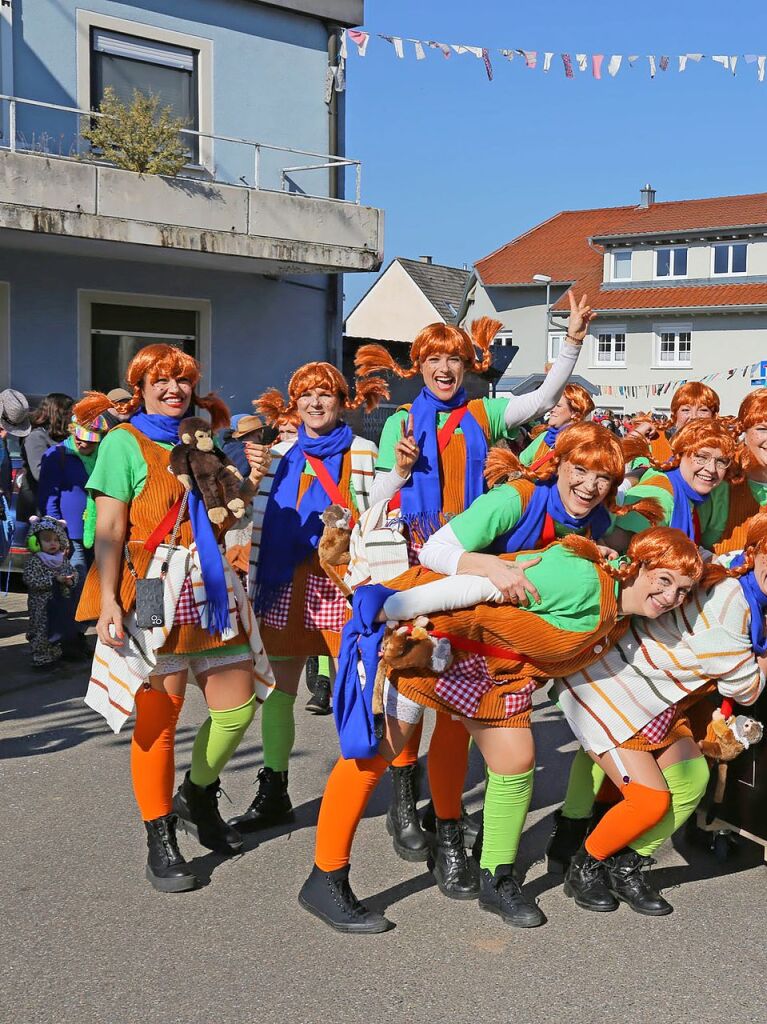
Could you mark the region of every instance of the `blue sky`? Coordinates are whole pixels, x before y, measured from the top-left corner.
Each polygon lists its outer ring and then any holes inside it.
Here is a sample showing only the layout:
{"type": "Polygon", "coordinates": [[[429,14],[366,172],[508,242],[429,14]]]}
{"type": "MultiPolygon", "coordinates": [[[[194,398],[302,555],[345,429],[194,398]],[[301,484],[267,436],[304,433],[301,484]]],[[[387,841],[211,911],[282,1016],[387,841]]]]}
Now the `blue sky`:
{"type": "MultiPolygon", "coordinates": [[[[661,200],[767,191],[767,82],[758,83],[755,64],[745,65],[743,53],[767,53],[767,3],[763,0],[485,0],[474,3],[440,0],[366,0],[366,31],[472,45],[555,52],[551,72],[528,70],[519,56],[509,65],[498,53],[492,54],[495,76],[489,83],[481,61],[468,54],[445,59],[434,49],[420,62],[407,47],[405,60],[397,60],[390,44],[374,37],[363,60],[352,46],[347,67],[347,154],[363,161],[363,202],[386,209],[385,265],[395,256],[433,255],[435,262],[469,266],[524,230],[562,209],[638,203],[640,186],[650,180],[661,200]],[[635,66],[597,81],[584,72],[567,81],[559,53],[641,54],[635,66]],[[668,71],[651,80],[645,55],[688,53],[741,54],[736,77],[707,60],[679,75],[675,58],[668,71]]],[[[345,276],[346,312],[372,283],[373,275],[345,276]]]]}

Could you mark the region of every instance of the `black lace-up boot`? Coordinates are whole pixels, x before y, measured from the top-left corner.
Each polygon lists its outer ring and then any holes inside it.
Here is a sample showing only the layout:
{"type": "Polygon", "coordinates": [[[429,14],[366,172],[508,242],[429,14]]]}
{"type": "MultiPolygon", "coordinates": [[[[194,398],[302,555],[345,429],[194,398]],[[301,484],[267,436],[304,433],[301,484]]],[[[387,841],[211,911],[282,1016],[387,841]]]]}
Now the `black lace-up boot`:
{"type": "Polygon", "coordinates": [[[572,858],[565,877],[564,891],[567,896],[574,898],[577,905],[583,909],[599,912],[610,912],[618,909],[619,904],[609,887],[605,862],[593,858],[582,845],[572,858]]]}
{"type": "Polygon", "coordinates": [[[148,856],[146,876],[154,888],[163,892],[182,892],[191,890],[197,887],[198,879],[179,851],[176,838],[175,823],[175,814],[170,814],[153,820],[144,822],[147,833],[148,856]]]}
{"type": "Polygon", "coordinates": [[[404,860],[413,862],[427,860],[429,851],[427,838],[421,827],[416,807],[418,765],[409,765],[404,767],[390,767],[393,794],[386,816],[386,828],[392,838],[395,851],[404,860]]]}
{"type": "Polygon", "coordinates": [[[322,871],[315,865],[299,893],[298,901],[308,912],[319,918],[332,928],[340,932],[369,934],[385,932],[393,925],[382,915],[367,909],[355,896],[348,881],[349,866],[330,872],[322,871]]]}
{"type": "Polygon", "coordinates": [[[331,700],[332,694],[330,679],[324,675],[318,675],[315,681],[315,685],[312,693],[305,706],[305,710],[316,715],[330,715],[332,712],[332,704],[331,700]]]}
{"type": "MultiPolygon", "coordinates": [[[[461,807],[461,821],[464,839],[464,844],[467,849],[473,848],[480,831],[481,825],[466,809],[462,802],[461,807]]],[[[433,835],[436,831],[436,818],[433,801],[429,801],[422,815],[421,823],[423,830],[433,835]]]]}
{"type": "Polygon", "coordinates": [[[195,837],[200,844],[216,852],[224,854],[235,854],[240,852],[243,846],[243,840],[238,832],[223,821],[218,808],[218,797],[221,791],[218,779],[207,786],[198,786],[191,782],[189,771],[174,797],[173,808],[178,818],[178,824],[187,832],[195,837]]]}
{"type": "Polygon", "coordinates": [[[582,844],[589,829],[591,818],[570,819],[562,816],[561,810],[556,810],[555,815],[555,821],[553,830],[546,849],[548,861],[548,871],[553,874],[565,874],[573,857],[582,844]]]}
{"type": "Polygon", "coordinates": [[[466,854],[460,819],[437,819],[435,841],[429,863],[440,891],[450,898],[461,900],[475,899],[480,892],[478,863],[466,854]]]}
{"type": "Polygon", "coordinates": [[[288,791],[288,772],[277,772],[264,766],[258,773],[257,779],[259,788],[255,797],[243,814],[231,818],[228,824],[241,832],[250,832],[275,825],[294,821],[295,817],[288,791]]]}
{"type": "Polygon", "coordinates": [[[538,927],[546,923],[547,919],[538,906],[525,898],[518,882],[513,874],[513,865],[498,865],[493,873],[487,869],[481,869],[479,904],[480,909],[496,914],[507,923],[515,927],[526,928],[538,927]]]}
{"type": "Polygon", "coordinates": [[[609,887],[612,893],[638,913],[649,916],[664,916],[672,913],[673,908],[649,883],[645,869],[655,863],[654,858],[642,856],[630,848],[625,848],[605,861],[609,887]]]}

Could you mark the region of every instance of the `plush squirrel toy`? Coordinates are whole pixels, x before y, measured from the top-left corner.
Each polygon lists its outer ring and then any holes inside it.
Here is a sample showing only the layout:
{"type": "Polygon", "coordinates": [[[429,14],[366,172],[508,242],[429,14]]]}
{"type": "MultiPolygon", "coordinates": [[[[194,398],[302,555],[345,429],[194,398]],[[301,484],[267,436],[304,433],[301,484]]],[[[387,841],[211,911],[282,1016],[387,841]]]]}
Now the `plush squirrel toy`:
{"type": "Polygon", "coordinates": [[[763,727],[761,723],[750,717],[742,715],[737,716],[731,713],[731,707],[725,705],[725,709],[715,709],[705,736],[699,745],[704,756],[718,763],[718,774],[714,797],[714,803],[722,803],[727,774],[727,765],[752,745],[760,742],[763,737],[763,727]]]}
{"type": "Polygon", "coordinates": [[[188,492],[196,485],[200,492],[210,520],[214,525],[221,525],[230,513],[238,519],[243,517],[245,510],[245,501],[252,496],[252,485],[244,479],[232,462],[215,447],[210,424],[200,417],[188,417],[179,424],[180,443],[171,450],[169,469],[188,492]]]}
{"type": "Polygon", "coordinates": [[[418,669],[441,674],[448,668],[452,661],[452,649],[447,639],[434,637],[429,631],[431,624],[426,617],[420,616],[413,621],[413,628],[395,623],[388,623],[381,647],[379,665],[375,680],[372,706],[374,715],[383,715],[383,692],[385,680],[389,671],[396,670],[418,669]]]}

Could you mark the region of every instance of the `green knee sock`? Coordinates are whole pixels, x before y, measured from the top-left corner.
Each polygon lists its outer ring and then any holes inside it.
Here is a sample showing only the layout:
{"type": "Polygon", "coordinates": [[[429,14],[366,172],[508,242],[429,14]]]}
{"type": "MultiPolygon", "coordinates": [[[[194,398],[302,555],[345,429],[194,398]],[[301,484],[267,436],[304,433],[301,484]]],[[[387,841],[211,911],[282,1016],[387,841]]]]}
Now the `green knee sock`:
{"type": "Polygon", "coordinates": [[[591,816],[595,799],[605,777],[605,773],[589,756],[583,749],[579,748],[575,755],[571,766],[566,794],[561,810],[562,817],[569,819],[584,819],[591,816]]]}
{"type": "Polygon", "coordinates": [[[318,675],[330,678],[330,660],[329,656],[318,656],[318,675]]]}
{"type": "Polygon", "coordinates": [[[237,748],[254,717],[256,709],[255,696],[239,707],[225,710],[210,710],[209,717],[198,732],[193,745],[190,779],[197,786],[208,786],[217,780],[221,772],[237,748]]]}
{"type": "Polygon", "coordinates": [[[296,697],[275,688],[264,703],[262,713],[262,739],[264,766],[278,772],[288,771],[289,759],[295,740],[294,706],[296,697]]]}
{"type": "Polygon", "coordinates": [[[661,821],[631,843],[630,847],[643,856],[651,856],[662,844],[668,838],[682,826],[694,811],[706,790],[709,778],[709,767],[704,757],[701,756],[672,765],[662,771],[672,797],[671,807],[661,821]]]}
{"type": "Polygon", "coordinates": [[[534,767],[527,772],[516,775],[499,775],[488,769],[483,818],[484,827],[480,866],[494,872],[499,865],[514,864],[533,790],[534,767]]]}

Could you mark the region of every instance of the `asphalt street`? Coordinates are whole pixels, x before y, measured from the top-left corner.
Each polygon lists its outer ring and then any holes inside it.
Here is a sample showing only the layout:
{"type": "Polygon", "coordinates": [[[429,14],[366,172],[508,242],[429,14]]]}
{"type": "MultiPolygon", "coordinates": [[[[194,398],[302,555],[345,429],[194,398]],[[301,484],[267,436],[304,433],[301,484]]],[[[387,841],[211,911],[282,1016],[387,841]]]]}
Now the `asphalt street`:
{"type": "MultiPolygon", "coordinates": [[[[332,718],[314,718],[297,705],[297,739],[290,784],[297,822],[248,840],[244,855],[228,860],[209,854],[183,834],[180,843],[203,883],[197,892],[175,895],[158,894],[145,882],[145,834],[133,801],[128,770],[129,728],[116,737],[82,702],[88,667],[68,667],[37,675],[29,667],[23,596],[13,595],[0,601],[12,613],[0,622],[0,770],[2,774],[2,899],[0,1021],[16,1024],[364,1024],[371,1022],[486,1024],[536,1021],[593,1024],[610,1020],[665,1024],[764,1021],[767,878],[762,849],[745,841],[726,865],[678,839],[659,854],[658,878],[676,911],[669,917],[651,920],[624,908],[606,915],[581,912],[546,871],[543,854],[554,810],[561,800],[574,742],[557,711],[544,701],[535,713],[538,760],[534,801],[519,857],[528,885],[548,917],[548,925],[532,931],[514,930],[470,904],[442,898],[424,864],[407,864],[396,857],[383,825],[389,784],[381,786],[359,831],[351,877],[357,895],[388,915],[397,927],[381,936],[353,937],[336,935],[298,907],[296,895],[311,865],[315,822],[323,785],[338,750],[332,718]]],[[[262,757],[258,719],[222,780],[233,810],[249,803],[262,757]]],[[[179,725],[177,776],[188,766],[192,740],[205,712],[199,693],[190,691],[179,725]]],[[[473,753],[467,801],[471,810],[480,806],[482,767],[473,753]]]]}

